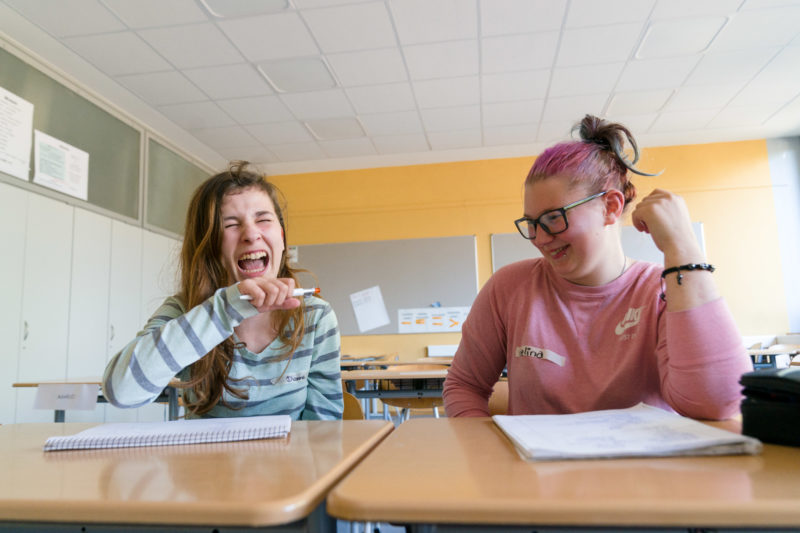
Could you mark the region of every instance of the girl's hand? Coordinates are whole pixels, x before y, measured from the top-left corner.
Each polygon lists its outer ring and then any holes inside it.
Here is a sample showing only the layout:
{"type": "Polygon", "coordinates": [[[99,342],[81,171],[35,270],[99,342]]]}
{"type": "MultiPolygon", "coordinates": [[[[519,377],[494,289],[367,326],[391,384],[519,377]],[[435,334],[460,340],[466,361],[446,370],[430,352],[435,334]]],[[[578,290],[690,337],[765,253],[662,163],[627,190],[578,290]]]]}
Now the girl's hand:
{"type": "Polygon", "coordinates": [[[261,312],[265,312],[278,309],[292,309],[300,306],[300,299],[291,296],[292,292],[295,288],[295,283],[293,279],[289,278],[268,278],[263,277],[247,279],[239,283],[239,290],[242,295],[247,295],[251,297],[250,303],[261,312]]]}
{"type": "Polygon", "coordinates": [[[692,228],[688,209],[682,197],[662,189],[655,189],[638,203],[632,214],[632,220],[634,227],[640,231],[650,234],[655,244],[665,255],[665,266],[671,266],[691,262],[702,262],[704,258],[692,228]]]}

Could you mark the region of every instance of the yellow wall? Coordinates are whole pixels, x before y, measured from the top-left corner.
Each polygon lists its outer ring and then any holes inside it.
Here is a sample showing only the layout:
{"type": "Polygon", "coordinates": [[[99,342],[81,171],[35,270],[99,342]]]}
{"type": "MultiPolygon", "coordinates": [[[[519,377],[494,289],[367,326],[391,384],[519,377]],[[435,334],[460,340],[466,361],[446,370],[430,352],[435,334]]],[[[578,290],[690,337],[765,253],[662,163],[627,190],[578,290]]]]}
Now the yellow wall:
{"type": "MultiPolygon", "coordinates": [[[[272,176],[288,200],[288,239],[294,245],[464,235],[477,235],[479,280],[482,285],[491,275],[490,234],[514,232],[513,222],[522,212],[522,183],[534,157],[517,158],[272,176]]],[[[659,178],[634,177],[641,198],[656,186],[677,192],[685,198],[693,220],[703,222],[708,260],[719,268],[714,275],[744,335],[785,333],[788,329],[788,318],[783,293],[775,215],[765,140],[645,149],[639,167],[646,170],[666,170],[659,178]]],[[[431,334],[423,335],[368,335],[343,337],[343,354],[398,353],[402,361],[425,356],[424,347],[429,344],[457,344],[459,334],[431,334]]]]}

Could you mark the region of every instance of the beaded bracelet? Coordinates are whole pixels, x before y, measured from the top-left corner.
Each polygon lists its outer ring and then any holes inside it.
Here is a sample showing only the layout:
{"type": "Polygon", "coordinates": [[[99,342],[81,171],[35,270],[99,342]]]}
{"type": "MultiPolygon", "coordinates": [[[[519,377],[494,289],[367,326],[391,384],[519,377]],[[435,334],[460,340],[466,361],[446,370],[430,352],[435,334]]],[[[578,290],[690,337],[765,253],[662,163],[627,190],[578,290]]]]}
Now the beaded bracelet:
{"type": "Polygon", "coordinates": [[[668,268],[662,271],[661,276],[662,291],[660,296],[662,300],[666,301],[664,282],[664,278],[671,273],[677,272],[677,281],[678,285],[682,284],[683,275],[680,271],[687,270],[685,271],[704,270],[714,273],[715,269],[713,265],[706,263],[691,263],[668,268]]]}

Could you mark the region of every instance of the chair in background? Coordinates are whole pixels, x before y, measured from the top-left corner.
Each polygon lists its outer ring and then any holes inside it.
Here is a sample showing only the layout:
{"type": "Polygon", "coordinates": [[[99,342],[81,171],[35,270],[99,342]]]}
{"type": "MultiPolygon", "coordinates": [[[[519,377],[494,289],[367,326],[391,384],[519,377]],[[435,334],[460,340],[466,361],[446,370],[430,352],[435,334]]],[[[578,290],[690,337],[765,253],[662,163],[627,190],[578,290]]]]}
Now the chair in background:
{"type": "MultiPolygon", "coordinates": [[[[439,418],[438,408],[444,404],[441,396],[420,398],[410,392],[410,397],[404,397],[380,398],[383,405],[384,419],[390,420],[389,406],[399,408],[399,423],[409,419],[412,409],[432,409],[435,418],[439,418]]],[[[444,370],[449,369],[448,365],[425,364],[411,364],[407,365],[388,366],[386,371],[396,371],[400,372],[409,371],[444,370]]],[[[397,380],[386,379],[380,381],[378,385],[379,390],[402,390],[402,381],[408,380],[397,380]]],[[[428,385],[432,388],[440,389],[442,385],[442,379],[430,379],[428,385]]]]}
{"type": "Polygon", "coordinates": [[[489,412],[490,416],[507,414],[508,410],[508,400],[509,392],[507,380],[500,380],[494,386],[493,391],[489,399],[488,404],[489,412]]]}
{"type": "Polygon", "coordinates": [[[353,394],[343,391],[344,408],[343,413],[343,420],[361,420],[365,418],[363,409],[360,402],[353,394]]]}

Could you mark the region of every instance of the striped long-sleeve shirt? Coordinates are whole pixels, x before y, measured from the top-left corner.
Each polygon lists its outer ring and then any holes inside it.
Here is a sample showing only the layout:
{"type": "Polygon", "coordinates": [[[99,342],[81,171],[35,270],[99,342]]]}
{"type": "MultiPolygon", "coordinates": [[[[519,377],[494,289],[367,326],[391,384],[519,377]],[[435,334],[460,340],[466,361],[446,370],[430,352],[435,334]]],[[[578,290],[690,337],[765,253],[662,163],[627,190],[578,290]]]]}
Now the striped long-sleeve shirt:
{"type": "MultiPolygon", "coordinates": [[[[247,350],[235,335],[234,328],[246,318],[257,315],[259,311],[247,301],[241,300],[237,284],[218,290],[203,303],[187,311],[177,297],[168,297],[133,340],[109,361],[103,377],[103,392],[109,402],[118,407],[136,407],[153,402],[173,377],[187,379],[190,365],[204,356],[213,348],[231,336],[236,344],[230,375],[232,386],[247,389],[249,398],[243,401],[225,391],[224,396],[230,408],[219,402],[205,417],[225,417],[288,414],[294,419],[338,419],[342,417],[343,403],[340,370],[340,337],[336,316],[327,301],[314,297],[305,297],[305,329],[302,342],[289,360],[280,360],[287,349],[277,338],[259,354],[247,350]]],[[[183,394],[192,394],[191,390],[184,390],[183,394]]]]}

